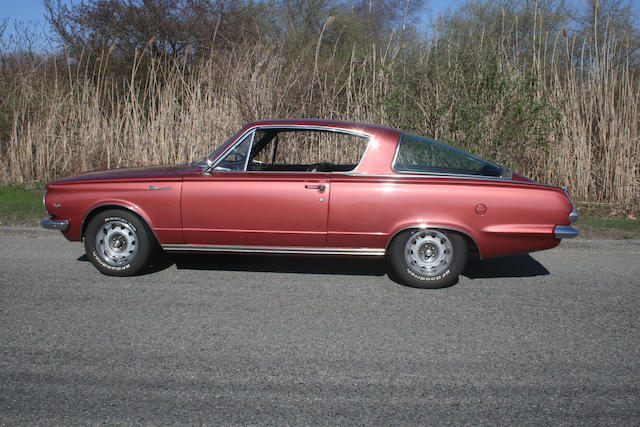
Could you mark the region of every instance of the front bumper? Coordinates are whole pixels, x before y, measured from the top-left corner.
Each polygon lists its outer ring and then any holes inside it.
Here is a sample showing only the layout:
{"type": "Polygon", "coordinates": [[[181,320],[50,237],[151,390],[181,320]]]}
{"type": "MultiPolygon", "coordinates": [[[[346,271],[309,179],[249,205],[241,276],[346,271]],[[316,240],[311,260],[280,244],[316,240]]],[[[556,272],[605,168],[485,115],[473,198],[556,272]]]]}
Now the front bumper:
{"type": "Polygon", "coordinates": [[[40,223],[42,227],[46,229],[53,230],[64,231],[68,229],[69,225],[69,221],[67,220],[66,220],[65,220],[44,219],[40,223]]]}
{"type": "Polygon", "coordinates": [[[554,235],[556,239],[571,238],[577,237],[579,234],[579,230],[569,225],[556,225],[554,229],[554,235]]]}

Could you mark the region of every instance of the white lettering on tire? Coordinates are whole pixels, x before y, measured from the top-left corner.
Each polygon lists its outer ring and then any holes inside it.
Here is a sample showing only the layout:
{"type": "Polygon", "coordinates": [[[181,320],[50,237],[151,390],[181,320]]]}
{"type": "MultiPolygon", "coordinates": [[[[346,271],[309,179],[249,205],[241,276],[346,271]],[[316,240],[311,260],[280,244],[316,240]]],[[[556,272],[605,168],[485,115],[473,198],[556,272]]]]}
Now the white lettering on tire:
{"type": "Polygon", "coordinates": [[[406,270],[408,274],[412,276],[414,278],[421,281],[435,281],[440,280],[446,277],[450,273],[450,269],[447,269],[446,271],[439,275],[433,277],[423,276],[417,274],[412,271],[411,269],[407,268],[406,270]]]}

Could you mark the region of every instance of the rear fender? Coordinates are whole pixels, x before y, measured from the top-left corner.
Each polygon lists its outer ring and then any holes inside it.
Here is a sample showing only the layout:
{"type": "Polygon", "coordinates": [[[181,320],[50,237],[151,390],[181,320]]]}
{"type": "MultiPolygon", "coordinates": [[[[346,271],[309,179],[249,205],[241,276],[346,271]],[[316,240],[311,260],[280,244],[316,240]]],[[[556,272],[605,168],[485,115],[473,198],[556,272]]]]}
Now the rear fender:
{"type": "Polygon", "coordinates": [[[470,231],[464,227],[423,222],[417,222],[419,223],[406,224],[397,229],[391,236],[386,246],[386,251],[388,254],[389,246],[394,238],[403,232],[408,230],[429,229],[446,230],[455,232],[461,235],[466,239],[469,246],[476,248],[481,259],[482,255],[480,247],[470,231]]]}

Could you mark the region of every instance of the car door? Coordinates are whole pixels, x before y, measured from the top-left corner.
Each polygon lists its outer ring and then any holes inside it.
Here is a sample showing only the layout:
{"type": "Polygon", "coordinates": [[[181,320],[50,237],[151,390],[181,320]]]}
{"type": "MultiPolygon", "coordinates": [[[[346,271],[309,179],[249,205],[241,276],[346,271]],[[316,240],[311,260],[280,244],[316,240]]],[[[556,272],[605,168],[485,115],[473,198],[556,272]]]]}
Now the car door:
{"type": "Polygon", "coordinates": [[[182,217],[184,237],[187,245],[201,245],[258,247],[326,247],[328,209],[330,193],[328,173],[299,171],[286,171],[272,172],[246,171],[255,132],[251,132],[225,154],[211,174],[186,177],[183,183],[182,196],[182,217]]]}

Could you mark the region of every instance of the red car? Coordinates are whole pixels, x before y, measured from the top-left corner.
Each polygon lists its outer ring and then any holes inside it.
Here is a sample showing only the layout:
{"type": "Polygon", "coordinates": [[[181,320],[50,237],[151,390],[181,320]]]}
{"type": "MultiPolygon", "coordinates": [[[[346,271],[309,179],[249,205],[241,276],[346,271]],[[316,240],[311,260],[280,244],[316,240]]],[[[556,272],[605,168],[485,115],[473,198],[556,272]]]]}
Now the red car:
{"type": "Polygon", "coordinates": [[[397,277],[410,286],[432,288],[452,285],[466,265],[468,250],[476,250],[484,258],[554,248],[563,238],[576,237],[579,231],[571,226],[578,214],[565,188],[537,183],[508,169],[439,142],[380,126],[348,122],[309,120],[272,120],[250,123],[203,160],[189,164],[96,171],[54,181],[47,185],[43,205],[52,218],[41,221],[44,228],[59,230],[71,241],[83,241],[90,261],[104,274],[126,276],[143,272],[158,245],[166,252],[221,252],[323,255],[388,256],[397,277]]]}

